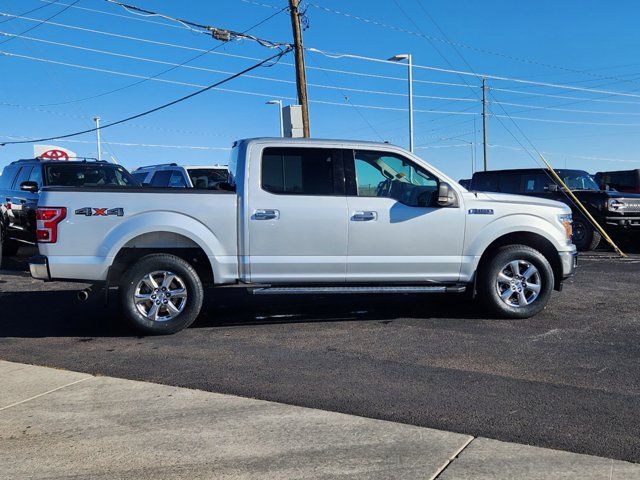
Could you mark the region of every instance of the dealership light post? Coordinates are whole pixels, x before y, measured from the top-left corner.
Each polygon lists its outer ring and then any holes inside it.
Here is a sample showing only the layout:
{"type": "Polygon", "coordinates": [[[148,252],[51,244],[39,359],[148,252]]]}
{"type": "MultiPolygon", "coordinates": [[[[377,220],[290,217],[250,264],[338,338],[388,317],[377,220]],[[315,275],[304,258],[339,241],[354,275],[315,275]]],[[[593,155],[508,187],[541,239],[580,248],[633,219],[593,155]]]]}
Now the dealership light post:
{"type": "Polygon", "coordinates": [[[100,117],[97,116],[92,119],[95,121],[96,127],[97,152],[97,161],[101,161],[101,145],[100,124],[100,117]]]}
{"type": "Polygon", "coordinates": [[[413,90],[412,67],[412,54],[398,54],[388,59],[391,61],[398,62],[403,60],[407,60],[408,72],[408,93],[409,115],[409,149],[412,153],[414,151],[413,132],[413,90]]]}
{"type": "Polygon", "coordinates": [[[283,114],[283,104],[282,100],[271,100],[266,102],[266,104],[277,105],[278,105],[279,114],[280,134],[281,137],[284,137],[284,133],[283,114]]]}

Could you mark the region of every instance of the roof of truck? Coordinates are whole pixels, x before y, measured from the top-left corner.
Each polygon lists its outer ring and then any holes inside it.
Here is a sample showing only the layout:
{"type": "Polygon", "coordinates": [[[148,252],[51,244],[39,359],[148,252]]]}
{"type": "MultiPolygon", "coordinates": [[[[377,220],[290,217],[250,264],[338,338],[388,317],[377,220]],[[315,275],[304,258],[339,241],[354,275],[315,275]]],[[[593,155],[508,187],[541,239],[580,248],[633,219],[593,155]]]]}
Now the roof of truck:
{"type": "Polygon", "coordinates": [[[300,138],[278,137],[257,137],[255,138],[248,138],[237,140],[244,142],[255,142],[265,141],[277,143],[281,143],[320,144],[324,143],[331,144],[354,145],[361,145],[387,147],[392,147],[403,148],[387,142],[377,142],[362,140],[331,139],[315,138],[300,138]]]}

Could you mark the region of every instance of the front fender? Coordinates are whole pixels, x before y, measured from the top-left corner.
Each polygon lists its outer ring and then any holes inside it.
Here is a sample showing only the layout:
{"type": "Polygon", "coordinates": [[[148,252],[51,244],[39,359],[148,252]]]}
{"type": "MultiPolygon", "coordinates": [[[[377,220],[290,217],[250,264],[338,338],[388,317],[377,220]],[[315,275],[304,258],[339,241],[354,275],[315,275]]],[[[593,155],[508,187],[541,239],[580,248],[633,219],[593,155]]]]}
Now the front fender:
{"type": "Polygon", "coordinates": [[[482,255],[493,242],[506,235],[516,233],[530,233],[539,235],[549,241],[557,251],[570,250],[563,233],[558,227],[545,218],[532,214],[517,213],[501,217],[483,225],[475,224],[470,219],[467,224],[467,238],[464,255],[468,261],[461,271],[461,278],[472,279],[482,255]]]}

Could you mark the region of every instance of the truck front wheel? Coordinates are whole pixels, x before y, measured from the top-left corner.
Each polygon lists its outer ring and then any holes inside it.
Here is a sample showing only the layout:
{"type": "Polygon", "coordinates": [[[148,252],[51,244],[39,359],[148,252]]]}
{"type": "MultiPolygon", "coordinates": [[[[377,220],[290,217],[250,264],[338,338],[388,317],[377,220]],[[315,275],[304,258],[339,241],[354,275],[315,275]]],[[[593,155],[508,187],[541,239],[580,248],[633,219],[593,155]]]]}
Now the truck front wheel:
{"type": "Polygon", "coordinates": [[[201,309],[203,301],[203,289],[202,284],[195,270],[189,263],[174,255],[166,254],[152,254],[143,257],[134,264],[124,273],[120,286],[120,301],[127,319],[138,330],[146,334],[172,334],[186,328],[194,322],[201,309]]]}
{"type": "Polygon", "coordinates": [[[513,318],[528,318],[535,315],[544,309],[549,300],[553,289],[554,279],[553,271],[548,261],[539,251],[524,245],[510,245],[499,248],[493,257],[486,262],[478,273],[478,291],[480,298],[492,313],[502,317],[513,318]]]}

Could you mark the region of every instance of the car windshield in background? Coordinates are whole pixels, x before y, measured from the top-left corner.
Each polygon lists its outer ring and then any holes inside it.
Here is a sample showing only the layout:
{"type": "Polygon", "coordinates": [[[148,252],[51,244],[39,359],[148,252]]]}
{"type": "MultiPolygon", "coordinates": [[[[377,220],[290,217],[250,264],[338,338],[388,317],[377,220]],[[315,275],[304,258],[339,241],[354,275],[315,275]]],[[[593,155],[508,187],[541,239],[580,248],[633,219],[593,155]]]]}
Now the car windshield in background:
{"type": "Polygon", "coordinates": [[[87,163],[78,164],[66,163],[62,162],[58,164],[49,164],[45,165],[45,177],[44,186],[97,187],[116,187],[139,186],[139,183],[122,167],[111,164],[87,163]]]}
{"type": "Polygon", "coordinates": [[[601,190],[591,175],[586,172],[578,170],[558,170],[557,172],[567,186],[572,190],[601,190]]]}
{"type": "Polygon", "coordinates": [[[213,188],[219,183],[228,181],[228,170],[223,168],[198,168],[196,169],[188,169],[189,176],[191,179],[194,188],[202,189],[213,188]]]}

